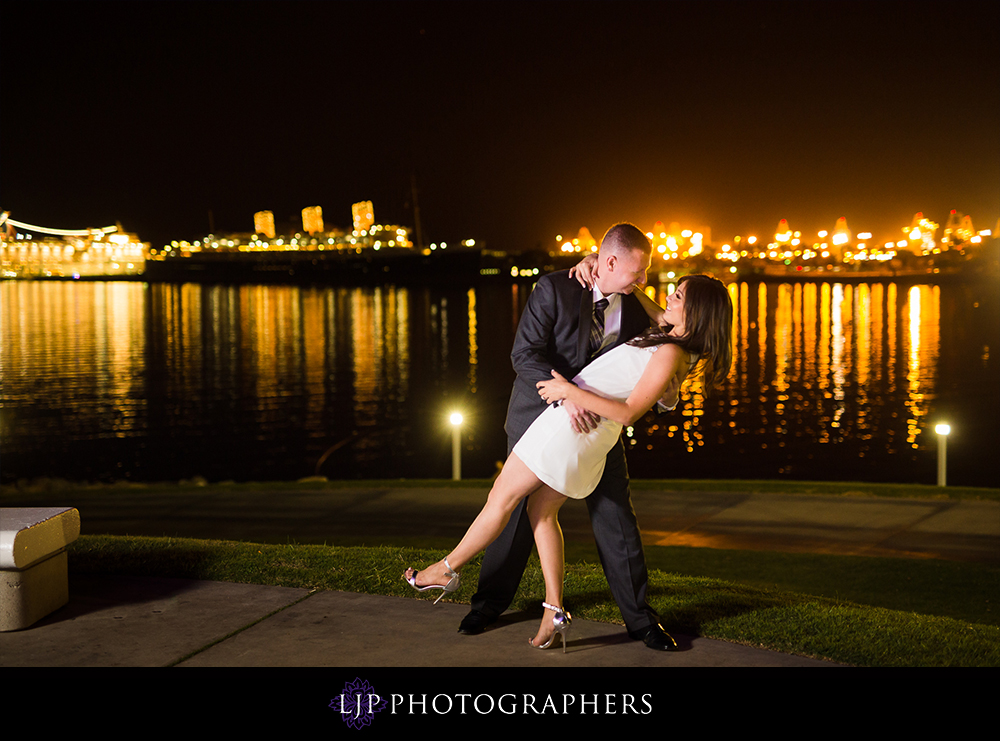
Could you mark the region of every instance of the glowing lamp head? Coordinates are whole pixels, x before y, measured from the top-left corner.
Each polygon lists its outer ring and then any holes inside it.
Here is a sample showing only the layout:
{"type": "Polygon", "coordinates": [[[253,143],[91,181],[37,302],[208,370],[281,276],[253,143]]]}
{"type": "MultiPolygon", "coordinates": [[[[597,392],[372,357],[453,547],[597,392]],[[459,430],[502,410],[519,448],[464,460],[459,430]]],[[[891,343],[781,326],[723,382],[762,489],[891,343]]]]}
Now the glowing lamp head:
{"type": "Polygon", "coordinates": [[[935,426],[935,432],[939,435],[946,436],[950,433],[951,429],[949,424],[942,423],[935,426]]]}
{"type": "Polygon", "coordinates": [[[450,421],[452,425],[456,426],[460,426],[463,422],[463,415],[458,412],[453,412],[450,416],[450,421]]]}

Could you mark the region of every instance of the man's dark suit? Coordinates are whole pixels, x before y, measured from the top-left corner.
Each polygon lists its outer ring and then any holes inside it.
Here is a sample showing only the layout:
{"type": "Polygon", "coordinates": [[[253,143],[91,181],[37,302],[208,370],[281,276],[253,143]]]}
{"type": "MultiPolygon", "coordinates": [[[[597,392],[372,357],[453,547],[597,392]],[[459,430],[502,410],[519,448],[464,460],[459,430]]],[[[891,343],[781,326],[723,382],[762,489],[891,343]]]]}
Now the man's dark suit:
{"type": "MultiPolygon", "coordinates": [[[[517,374],[509,404],[505,429],[508,435],[508,453],[546,406],[534,386],[538,381],[550,379],[553,368],[570,380],[588,363],[587,352],[593,312],[593,294],[562,271],[541,277],[529,298],[518,327],[511,356],[517,374]]],[[[643,630],[660,619],[646,603],[647,572],[636,518],[631,504],[624,450],[621,439],[609,453],[603,477],[594,492],[586,499],[598,550],[609,585],[630,632],[643,630]]],[[[486,549],[477,589],[470,606],[494,619],[510,607],[534,543],[523,499],[500,536],[486,549]]],[[[606,351],[630,339],[650,326],[650,321],[635,296],[621,296],[621,329],[614,343],[606,351]]]]}

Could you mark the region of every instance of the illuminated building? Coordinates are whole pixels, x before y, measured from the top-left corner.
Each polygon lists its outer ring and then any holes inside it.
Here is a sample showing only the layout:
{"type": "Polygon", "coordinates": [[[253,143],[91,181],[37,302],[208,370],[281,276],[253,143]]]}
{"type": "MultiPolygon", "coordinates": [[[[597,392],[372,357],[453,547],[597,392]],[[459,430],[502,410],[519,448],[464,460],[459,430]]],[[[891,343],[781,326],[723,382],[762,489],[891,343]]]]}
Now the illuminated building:
{"type": "Polygon", "coordinates": [[[780,219],[775,235],[775,240],[778,245],[786,245],[792,242],[792,232],[786,219],[780,219]]]}
{"type": "Polygon", "coordinates": [[[646,235],[651,240],[653,255],[659,255],[663,260],[676,259],[685,259],[696,256],[702,253],[711,240],[711,230],[707,227],[699,227],[695,229],[682,228],[679,222],[671,222],[669,227],[665,227],[663,221],[657,221],[646,235]]]}
{"type": "Polygon", "coordinates": [[[143,274],[149,244],[141,242],[135,234],[126,233],[120,225],[95,229],[67,230],[36,226],[12,220],[6,211],[0,214],[0,224],[6,227],[0,234],[0,257],[3,278],[95,278],[143,274]]]}
{"type": "Polygon", "coordinates": [[[373,206],[372,201],[365,201],[352,204],[353,224],[354,231],[356,235],[367,231],[374,225],[373,206]]]}
{"type": "Polygon", "coordinates": [[[667,236],[666,228],[662,221],[656,221],[651,231],[645,234],[651,240],[653,253],[655,255],[665,256],[667,252],[667,236]]]}
{"type": "Polygon", "coordinates": [[[679,254],[681,235],[681,228],[678,222],[671,222],[669,229],[659,220],[654,225],[652,230],[645,235],[651,240],[653,255],[659,255],[664,259],[678,258],[679,254]]]}
{"type": "Polygon", "coordinates": [[[587,227],[581,227],[576,238],[572,240],[563,241],[561,236],[557,236],[557,240],[560,244],[560,251],[564,253],[589,253],[598,251],[598,244],[591,234],[587,227]]]}
{"type": "Polygon", "coordinates": [[[599,249],[599,245],[590,232],[588,228],[584,226],[579,231],[574,243],[578,247],[578,251],[585,252],[595,252],[599,249]]]}
{"type": "Polygon", "coordinates": [[[700,232],[692,232],[689,230],[685,230],[687,234],[686,235],[690,240],[690,245],[688,249],[688,255],[693,257],[702,253],[704,248],[704,235],[700,232]]]}
{"type": "Polygon", "coordinates": [[[302,214],[303,230],[311,235],[324,232],[324,226],[322,214],[322,208],[319,206],[312,207],[308,207],[302,210],[302,214]]]}
{"type": "Polygon", "coordinates": [[[681,239],[682,239],[682,228],[678,222],[675,221],[670,223],[670,225],[666,232],[667,236],[667,241],[668,251],[672,251],[676,252],[681,239]]]}
{"type": "Polygon", "coordinates": [[[915,255],[923,255],[933,253],[937,247],[934,237],[939,227],[938,224],[924,217],[922,212],[916,212],[909,228],[904,228],[903,232],[907,235],[907,246],[915,255]]]}
{"type": "Polygon", "coordinates": [[[364,246],[379,250],[385,248],[400,248],[411,249],[413,245],[409,238],[411,229],[396,225],[379,225],[371,224],[366,236],[357,241],[358,246],[364,246]]]}
{"type": "Polygon", "coordinates": [[[834,259],[839,261],[843,258],[844,248],[849,245],[852,238],[852,233],[847,224],[846,217],[839,217],[836,222],[834,228],[830,234],[830,241],[829,252],[834,259]]]}
{"type": "Polygon", "coordinates": [[[953,209],[950,213],[943,231],[942,245],[958,245],[972,240],[976,233],[970,216],[962,214],[953,209]]]}
{"type": "Polygon", "coordinates": [[[263,211],[254,213],[254,224],[255,232],[270,239],[274,239],[276,235],[273,213],[270,211],[263,211]]]}

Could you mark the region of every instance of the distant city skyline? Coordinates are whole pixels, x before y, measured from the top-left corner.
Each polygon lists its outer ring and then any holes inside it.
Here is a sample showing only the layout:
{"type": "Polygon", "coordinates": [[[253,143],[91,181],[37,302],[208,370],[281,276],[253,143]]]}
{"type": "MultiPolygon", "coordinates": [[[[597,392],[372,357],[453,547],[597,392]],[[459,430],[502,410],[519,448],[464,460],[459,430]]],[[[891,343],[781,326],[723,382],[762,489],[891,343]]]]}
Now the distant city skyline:
{"type": "MultiPolygon", "coordinates": [[[[713,240],[711,226],[658,220],[651,226],[638,223],[662,253],[667,238],[682,237],[688,241],[694,234],[697,244],[719,248],[726,252],[756,244],[758,250],[772,242],[805,247],[831,238],[836,245],[861,243],[869,248],[900,246],[922,240],[930,248],[954,241],[979,243],[981,236],[1000,236],[1000,220],[992,225],[976,222],[971,216],[952,208],[945,219],[938,221],[917,211],[908,223],[886,233],[854,228],[846,217],[839,217],[831,228],[823,228],[813,231],[800,229],[783,217],[771,231],[750,232],[740,235],[723,235],[713,240]]],[[[309,235],[365,233],[376,224],[372,201],[363,201],[351,205],[352,224],[346,227],[324,221],[322,206],[301,208],[299,219],[276,220],[272,211],[258,211],[252,215],[252,229],[210,230],[188,237],[176,237],[160,243],[150,241],[137,234],[139,239],[150,244],[154,251],[169,245],[197,243],[204,238],[252,234],[266,240],[301,234],[309,235]]],[[[598,248],[601,234],[595,238],[585,224],[568,235],[557,234],[545,244],[536,245],[549,252],[586,251],[598,248]]],[[[8,231],[16,224],[18,234],[36,231],[35,239],[58,235],[64,230],[43,225],[27,225],[14,219],[5,212],[2,217],[8,231]]],[[[452,245],[486,246],[485,242],[469,238],[465,240],[453,240],[452,245]]],[[[114,230],[114,226],[97,227],[89,226],[74,231],[78,233],[114,230]]],[[[391,225],[392,230],[415,231],[412,225],[391,225]]],[[[398,245],[413,248],[419,245],[404,238],[398,245]]],[[[118,227],[128,230],[119,222],[118,227]]]]}
{"type": "Polygon", "coordinates": [[[254,213],[270,210],[278,223],[300,220],[303,209],[320,206],[326,226],[351,227],[353,203],[374,202],[379,222],[415,226],[418,206],[425,242],[472,239],[498,249],[544,248],[585,226],[596,238],[617,221],[630,221],[647,230],[657,221],[709,226],[715,243],[751,233],[766,239],[782,218],[805,235],[832,229],[839,218],[881,240],[895,238],[919,211],[943,225],[953,209],[970,216],[978,229],[995,229],[1000,211],[1000,60],[996,53],[1000,14],[995,3],[890,2],[428,3],[422,2],[252,3],[204,2],[98,3],[3,3],[4,43],[0,50],[6,116],[0,152],[4,170],[0,206],[22,221],[72,229],[116,223],[153,244],[251,228],[254,213]]]}

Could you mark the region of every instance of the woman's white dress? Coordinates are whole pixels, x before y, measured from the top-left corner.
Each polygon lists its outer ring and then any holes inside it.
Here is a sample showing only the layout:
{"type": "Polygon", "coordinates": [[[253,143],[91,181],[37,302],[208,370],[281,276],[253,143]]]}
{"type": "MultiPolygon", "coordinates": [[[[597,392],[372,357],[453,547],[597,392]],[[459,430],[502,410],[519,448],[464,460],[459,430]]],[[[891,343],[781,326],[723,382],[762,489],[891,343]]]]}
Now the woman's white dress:
{"type": "MultiPolygon", "coordinates": [[[[584,499],[595,489],[603,474],[607,454],[618,440],[622,424],[602,417],[597,428],[586,435],[574,431],[564,405],[550,405],[531,425],[512,450],[541,481],[569,498],[584,499]]],[[[625,401],[638,383],[652,355],[660,346],[643,348],[622,344],[596,359],[582,370],[573,380],[577,386],[605,397],[625,401]]]]}

